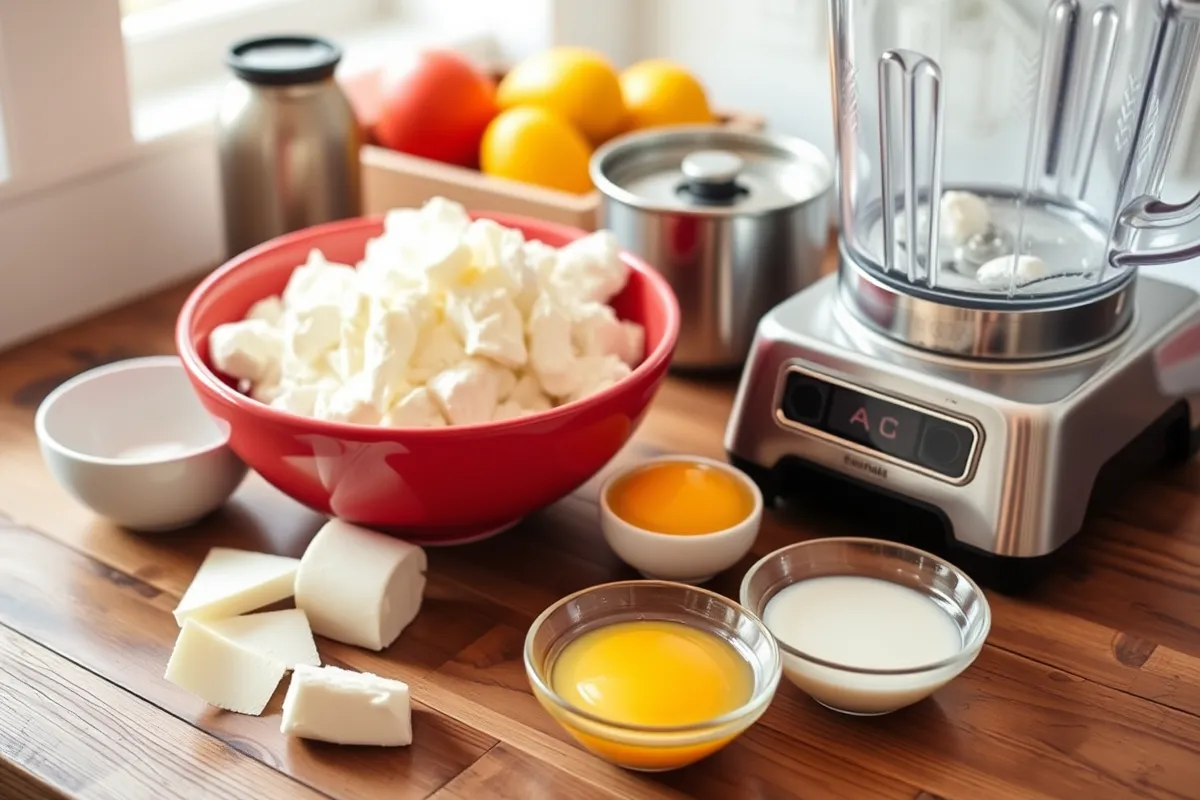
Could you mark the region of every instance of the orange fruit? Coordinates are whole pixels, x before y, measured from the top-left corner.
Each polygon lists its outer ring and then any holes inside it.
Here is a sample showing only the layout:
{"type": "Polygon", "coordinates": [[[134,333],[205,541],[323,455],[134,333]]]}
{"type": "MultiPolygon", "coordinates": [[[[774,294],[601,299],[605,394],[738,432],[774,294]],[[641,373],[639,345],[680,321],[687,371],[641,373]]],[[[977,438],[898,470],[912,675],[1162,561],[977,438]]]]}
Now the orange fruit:
{"type": "Polygon", "coordinates": [[[651,59],[637,63],[621,73],[619,80],[628,115],[627,124],[630,130],[672,125],[712,123],[714,119],[704,88],[697,78],[680,65],[664,59],[651,59]]]}
{"type": "Polygon", "coordinates": [[[544,108],[533,106],[519,106],[501,112],[490,124],[484,134],[480,150],[481,169],[486,174],[573,193],[588,193],[593,187],[588,170],[591,150],[586,139],[564,118],[544,108]]]}
{"type": "Polygon", "coordinates": [[[525,59],[510,70],[497,87],[496,100],[501,109],[532,105],[544,108],[558,114],[577,129],[593,144],[602,143],[621,130],[625,113],[617,71],[601,54],[585,48],[564,46],[552,48],[525,59]]]}

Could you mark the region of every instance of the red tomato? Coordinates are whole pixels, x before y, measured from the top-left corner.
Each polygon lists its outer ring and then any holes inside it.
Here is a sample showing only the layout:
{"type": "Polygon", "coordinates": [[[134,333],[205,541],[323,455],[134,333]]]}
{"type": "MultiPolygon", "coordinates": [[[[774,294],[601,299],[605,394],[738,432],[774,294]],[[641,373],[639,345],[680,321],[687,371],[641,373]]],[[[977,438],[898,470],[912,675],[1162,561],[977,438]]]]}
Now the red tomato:
{"type": "Polygon", "coordinates": [[[452,51],[430,50],[421,53],[407,69],[385,77],[381,92],[382,99],[378,118],[374,126],[374,139],[382,146],[421,157],[463,166],[475,166],[478,160],[479,146],[485,129],[496,113],[494,82],[466,58],[452,51]]]}

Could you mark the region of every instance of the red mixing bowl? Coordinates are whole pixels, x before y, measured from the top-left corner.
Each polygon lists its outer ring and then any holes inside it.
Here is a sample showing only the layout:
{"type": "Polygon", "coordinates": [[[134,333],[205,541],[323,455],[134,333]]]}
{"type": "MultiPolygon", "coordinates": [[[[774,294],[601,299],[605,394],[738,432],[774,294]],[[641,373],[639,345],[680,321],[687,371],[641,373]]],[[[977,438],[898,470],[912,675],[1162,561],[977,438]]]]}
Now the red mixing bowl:
{"type": "MultiPolygon", "coordinates": [[[[231,448],[267,481],[312,509],[358,524],[391,532],[422,544],[464,543],[501,532],[532,512],[569,494],[600,470],[633,434],[666,373],[679,334],[679,306],[668,284],[642,260],[623,252],[621,258],[631,269],[628,285],[611,303],[620,318],[641,323],[646,332],[646,357],[624,380],[590,397],[523,418],[475,425],[424,429],[396,429],[314,420],[272,408],[236,391],[236,382],[216,372],[208,361],[208,334],[220,324],[242,319],[254,302],[283,290],[293,270],[304,262],[310,250],[318,247],[330,261],[355,264],[363,257],[366,241],[383,233],[381,217],[332,222],[276,238],[229,261],[206,278],[188,297],[177,320],[176,344],[193,387],[209,413],[229,425],[231,448]]],[[[586,234],[581,230],[500,214],[480,214],[552,246],[561,246],[586,234]]]]}

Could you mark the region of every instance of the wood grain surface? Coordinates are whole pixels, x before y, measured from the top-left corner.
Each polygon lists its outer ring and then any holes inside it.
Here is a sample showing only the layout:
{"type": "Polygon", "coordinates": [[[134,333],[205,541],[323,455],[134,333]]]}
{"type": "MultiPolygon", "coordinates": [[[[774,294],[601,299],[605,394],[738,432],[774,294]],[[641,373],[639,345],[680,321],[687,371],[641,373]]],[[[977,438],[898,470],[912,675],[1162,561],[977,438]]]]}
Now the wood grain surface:
{"type": "MultiPolygon", "coordinates": [[[[489,800],[888,798],[964,800],[1031,798],[1200,798],[1200,466],[1196,463],[1141,479],[1094,517],[1053,574],[1026,597],[989,594],[994,616],[991,637],[974,666],[928,701],[884,718],[858,719],[827,712],[786,682],[762,720],[729,747],[695,766],[656,777],[624,772],[591,757],[559,730],[531,696],[519,656],[525,631],[535,615],[564,594],[602,581],[635,577],[605,546],[597,526],[596,491],[602,476],[492,541],[430,552],[429,586],[423,612],[395,645],[379,654],[318,640],[325,662],[409,681],[415,702],[413,746],[395,749],[345,748],[287,739],[279,734],[279,693],[261,718],[215,711],[161,678],[178,628],[170,613],[210,546],[225,545],[297,556],[323,521],[251,475],[227,507],[186,532],[138,536],[98,519],[55,485],[42,463],[31,426],[36,405],[59,382],[97,364],[137,355],[172,352],[172,324],[187,289],[172,290],[0,355],[0,799],[280,798],[489,800]]],[[[699,382],[673,378],[664,386],[641,429],[610,468],[664,450],[723,457],[721,441],[734,390],[731,380],[699,382]]],[[[733,596],[745,568],[762,554],[791,541],[823,535],[870,534],[846,514],[793,508],[769,513],[753,553],[712,587],[733,596]]]]}

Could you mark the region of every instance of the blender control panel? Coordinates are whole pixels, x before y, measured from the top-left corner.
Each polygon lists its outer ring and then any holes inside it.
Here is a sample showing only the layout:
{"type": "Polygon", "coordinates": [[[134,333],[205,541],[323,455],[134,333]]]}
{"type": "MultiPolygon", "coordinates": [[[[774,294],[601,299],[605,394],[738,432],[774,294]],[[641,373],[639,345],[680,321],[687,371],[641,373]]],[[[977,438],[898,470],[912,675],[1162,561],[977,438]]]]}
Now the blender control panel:
{"type": "Polygon", "coordinates": [[[794,367],[788,367],[776,414],[780,422],[789,427],[801,428],[838,441],[855,445],[922,471],[953,481],[960,481],[969,475],[979,443],[979,436],[976,428],[965,422],[906,402],[863,391],[794,367]]]}

